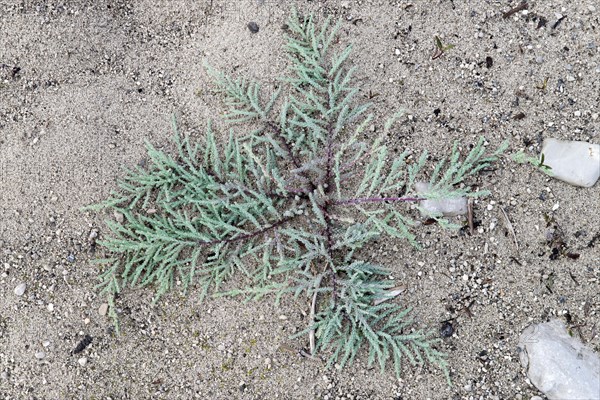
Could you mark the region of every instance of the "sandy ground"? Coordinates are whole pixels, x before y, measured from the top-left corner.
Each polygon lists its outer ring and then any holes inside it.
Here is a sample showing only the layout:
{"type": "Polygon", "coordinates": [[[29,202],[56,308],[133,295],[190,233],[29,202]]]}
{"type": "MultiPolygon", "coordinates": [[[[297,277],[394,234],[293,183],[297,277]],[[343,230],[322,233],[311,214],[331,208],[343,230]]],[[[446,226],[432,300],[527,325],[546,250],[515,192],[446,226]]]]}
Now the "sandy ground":
{"type": "MultiPolygon", "coordinates": [[[[481,223],[473,236],[426,225],[417,232],[425,250],[417,251],[404,242],[383,241],[371,250],[410,289],[398,300],[413,305],[419,324],[439,330],[443,321],[452,319],[454,335],[443,342],[449,356],[453,387],[449,387],[438,369],[406,367],[402,380],[366,365],[364,354],[354,366],[339,371],[299,356],[293,351],[307,345],[306,339],[288,339],[292,333],[307,327],[304,302],[287,299],[277,308],[270,300],[245,304],[231,299],[212,299],[200,305],[195,294],[185,297],[176,291],[152,308],[150,290],[129,291],[119,299],[124,334],[113,336],[111,322],[97,311],[104,300],[94,291],[96,272],[88,236],[92,228],[107,233],[102,220],[110,216],[83,212],[79,208],[106,198],[122,170],[145,159],[144,141],[169,147],[171,113],[178,114],[181,131],[199,137],[208,119],[224,112],[201,66],[203,59],[228,72],[262,79],[269,87],[286,68],[283,28],[292,3],[283,1],[182,1],[22,1],[0,0],[0,399],[526,399],[542,394],[529,384],[515,352],[519,334],[526,325],[556,317],[575,327],[572,332],[598,351],[600,345],[599,184],[590,189],[575,188],[505,159],[477,182],[494,193],[475,204],[475,218],[481,223]],[[548,233],[559,225],[566,248],[580,258],[553,257],[548,233]],[[70,353],[86,335],[92,336],[92,344],[77,356],[70,353]],[[505,210],[516,234],[518,249],[501,210],[505,210]],[[28,285],[22,298],[13,293],[19,283],[28,285]],[[255,20],[261,31],[252,35],[246,24],[255,20]]],[[[386,140],[397,151],[428,149],[433,155],[445,155],[454,139],[470,145],[482,134],[494,146],[509,138],[512,152],[522,149],[535,155],[544,137],[600,142],[600,62],[600,6],[592,0],[532,1],[528,11],[502,18],[516,1],[351,1],[296,1],[299,11],[343,18],[340,43],[352,43],[361,96],[375,101],[374,137],[382,128],[384,117],[403,107],[411,112],[386,140]],[[434,36],[456,47],[433,61],[434,36]]]]}

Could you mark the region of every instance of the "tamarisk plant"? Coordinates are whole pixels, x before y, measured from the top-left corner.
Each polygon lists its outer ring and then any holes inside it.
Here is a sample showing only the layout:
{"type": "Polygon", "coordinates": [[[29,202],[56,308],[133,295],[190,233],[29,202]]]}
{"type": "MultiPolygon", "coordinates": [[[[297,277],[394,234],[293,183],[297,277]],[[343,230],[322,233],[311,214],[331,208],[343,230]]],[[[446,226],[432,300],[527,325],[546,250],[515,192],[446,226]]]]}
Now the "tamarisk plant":
{"type": "MultiPolygon", "coordinates": [[[[482,138],[463,159],[456,144],[449,158],[438,163],[429,175],[430,190],[426,194],[415,192],[415,180],[424,174],[428,154],[424,151],[416,160],[407,152],[393,158],[380,138],[369,144],[359,139],[374,117],[367,113],[371,105],[357,102],[357,89],[351,86],[354,68],[345,69],[352,47],[336,52],[333,48],[338,28],[327,19],[319,29],[311,17],[300,17],[294,12],[290,19],[287,44],[291,73],[275,93],[266,96],[258,82],[231,78],[206,66],[229,110],[224,119],[233,124],[248,124],[248,133],[243,138],[231,133],[225,146],[219,146],[209,123],[204,143],[198,144],[175,131],[176,156],[171,156],[148,144],[149,166],[131,170],[120,184],[121,190],[96,208],[107,208],[123,214],[124,222],[107,221],[113,235],[100,242],[112,257],[101,260],[100,288],[108,295],[111,315],[116,318],[114,297],[127,286],[154,286],[157,299],[179,282],[186,291],[194,286],[201,289],[201,295],[243,295],[254,300],[273,293],[278,300],[285,293],[308,298],[311,321],[301,335],[308,335],[311,354],[329,351],[329,362],[344,365],[353,361],[361,348],[366,350],[369,364],[377,361],[383,370],[390,361],[399,376],[404,358],[412,364],[433,363],[448,376],[446,356],[436,346],[439,341],[433,332],[415,328],[409,309],[391,301],[394,284],[386,267],[361,259],[358,251],[380,236],[405,239],[418,246],[413,230],[415,223],[407,214],[407,203],[418,206],[419,200],[463,196],[482,196],[486,192],[472,192],[464,180],[495,161],[504,148],[486,156],[482,138]],[[232,289],[224,283],[235,274],[245,276],[247,287],[232,289]]],[[[386,134],[400,115],[395,115],[384,125],[386,134]]],[[[440,216],[434,216],[441,224],[449,224],[440,216]]]]}

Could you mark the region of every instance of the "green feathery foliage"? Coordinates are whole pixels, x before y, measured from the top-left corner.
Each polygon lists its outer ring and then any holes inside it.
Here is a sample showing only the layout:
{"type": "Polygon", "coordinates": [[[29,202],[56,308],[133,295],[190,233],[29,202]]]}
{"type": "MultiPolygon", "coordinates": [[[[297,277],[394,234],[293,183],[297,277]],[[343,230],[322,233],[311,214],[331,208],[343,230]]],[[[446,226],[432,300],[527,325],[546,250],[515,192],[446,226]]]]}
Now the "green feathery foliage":
{"type": "Polygon", "coordinates": [[[512,160],[520,164],[530,164],[544,173],[549,176],[553,176],[552,168],[549,166],[544,164],[545,156],[542,152],[539,158],[528,155],[522,151],[519,151],[511,156],[512,160]]]}
{"type": "MultiPolygon", "coordinates": [[[[391,301],[393,284],[385,267],[360,260],[356,252],[381,235],[404,239],[418,246],[413,230],[415,223],[407,214],[406,206],[427,199],[485,195],[484,191],[472,193],[466,181],[498,158],[505,146],[486,156],[482,138],[463,159],[456,144],[448,158],[438,163],[429,176],[430,192],[417,194],[414,182],[423,175],[428,156],[426,151],[413,161],[408,152],[393,158],[379,138],[370,144],[359,139],[374,117],[367,112],[371,105],[359,103],[356,89],[351,85],[354,68],[345,68],[352,47],[337,51],[332,49],[338,28],[327,19],[319,29],[311,17],[300,17],[294,13],[289,22],[288,51],[291,75],[277,92],[267,96],[258,83],[229,77],[206,66],[229,110],[225,119],[234,124],[249,124],[254,130],[241,138],[232,133],[225,146],[219,146],[209,123],[204,143],[195,144],[175,131],[176,156],[169,155],[148,145],[149,167],[132,169],[120,184],[121,190],[95,209],[108,208],[125,216],[122,223],[107,221],[113,235],[99,243],[113,256],[102,261],[101,290],[109,296],[111,315],[116,319],[114,297],[126,287],[153,286],[158,298],[180,281],[185,289],[200,286],[203,295],[242,295],[252,298],[289,293],[311,299],[311,320],[304,334],[309,334],[312,353],[331,351],[330,363],[346,364],[353,361],[361,349],[365,349],[369,364],[377,361],[382,369],[391,361],[399,376],[403,359],[412,364],[433,363],[448,375],[446,357],[436,346],[440,343],[434,332],[415,329],[409,310],[391,301]],[[224,288],[223,283],[234,274],[243,274],[249,284],[243,288],[224,288]],[[283,87],[289,90],[287,96],[282,96],[283,87]]],[[[385,123],[385,133],[390,130],[399,113],[385,123]]]]}

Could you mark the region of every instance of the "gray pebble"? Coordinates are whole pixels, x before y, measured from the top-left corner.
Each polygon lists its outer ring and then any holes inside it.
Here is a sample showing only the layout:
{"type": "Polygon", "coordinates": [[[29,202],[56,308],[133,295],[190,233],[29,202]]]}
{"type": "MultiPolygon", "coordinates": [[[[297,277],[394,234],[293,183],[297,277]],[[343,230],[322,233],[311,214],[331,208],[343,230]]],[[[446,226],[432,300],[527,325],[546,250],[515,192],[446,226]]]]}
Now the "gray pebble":
{"type": "Polygon", "coordinates": [[[124,222],[124,215],[122,213],[115,211],[113,214],[114,217],[117,222],[121,224],[124,222]]]}
{"type": "Polygon", "coordinates": [[[40,360],[45,358],[46,355],[45,352],[41,351],[35,353],[35,357],[40,360]]]}
{"type": "Polygon", "coordinates": [[[253,22],[249,22],[247,26],[249,30],[253,33],[258,33],[259,31],[259,27],[257,23],[252,21],[253,22]]]}
{"type": "Polygon", "coordinates": [[[107,314],[108,308],[108,304],[106,303],[104,303],[99,307],[98,312],[100,316],[105,316],[107,314]]]}
{"type": "Polygon", "coordinates": [[[25,292],[26,288],[26,284],[24,283],[22,283],[18,285],[14,290],[15,295],[20,296],[22,296],[25,292]]]}
{"type": "Polygon", "coordinates": [[[91,241],[95,240],[98,236],[98,230],[94,229],[93,228],[90,232],[89,237],[88,235],[88,240],[91,241]]]}
{"type": "Polygon", "coordinates": [[[538,56],[538,58],[537,56],[535,60],[536,62],[536,63],[540,64],[544,62],[544,57],[540,56],[538,56]]]}

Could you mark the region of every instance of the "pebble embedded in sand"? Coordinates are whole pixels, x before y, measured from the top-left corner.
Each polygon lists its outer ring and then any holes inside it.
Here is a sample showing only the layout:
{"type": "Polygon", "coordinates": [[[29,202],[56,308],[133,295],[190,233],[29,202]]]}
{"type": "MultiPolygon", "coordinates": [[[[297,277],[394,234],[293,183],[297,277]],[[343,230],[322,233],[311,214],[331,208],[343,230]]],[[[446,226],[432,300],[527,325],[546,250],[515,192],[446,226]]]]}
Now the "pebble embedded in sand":
{"type": "Polygon", "coordinates": [[[105,316],[107,314],[108,310],[108,304],[106,303],[104,303],[99,307],[98,312],[100,316],[105,316]]]}
{"type": "Polygon", "coordinates": [[[543,160],[544,165],[551,167],[550,173],[556,178],[576,186],[587,187],[592,187],[596,182],[600,176],[600,145],[577,141],[566,141],[550,138],[545,140],[542,148],[543,160]]]}
{"type": "Polygon", "coordinates": [[[22,296],[25,292],[26,288],[26,284],[24,283],[22,283],[18,285],[14,290],[15,295],[20,296],[22,296]]]}
{"type": "Polygon", "coordinates": [[[252,21],[253,22],[249,22],[247,26],[251,33],[258,33],[259,31],[259,27],[257,23],[252,21]]]}
{"type": "Polygon", "coordinates": [[[600,359],[596,353],[578,340],[571,336],[562,322],[556,319],[549,322],[528,326],[521,335],[518,346],[521,364],[527,371],[527,375],[533,384],[550,399],[589,399],[598,398],[596,389],[600,386],[600,359]]]}
{"type": "MultiPolygon", "coordinates": [[[[441,214],[447,217],[467,214],[467,199],[463,196],[458,198],[445,198],[433,200],[423,200],[419,202],[420,207],[428,214],[434,215],[441,214]]],[[[426,194],[430,187],[429,183],[421,182],[417,182],[415,185],[416,192],[420,194],[426,194]]]]}
{"type": "Polygon", "coordinates": [[[124,221],[124,215],[122,213],[115,211],[114,211],[113,215],[115,220],[119,223],[122,224],[124,221]]]}

